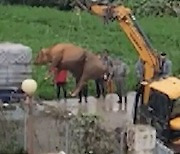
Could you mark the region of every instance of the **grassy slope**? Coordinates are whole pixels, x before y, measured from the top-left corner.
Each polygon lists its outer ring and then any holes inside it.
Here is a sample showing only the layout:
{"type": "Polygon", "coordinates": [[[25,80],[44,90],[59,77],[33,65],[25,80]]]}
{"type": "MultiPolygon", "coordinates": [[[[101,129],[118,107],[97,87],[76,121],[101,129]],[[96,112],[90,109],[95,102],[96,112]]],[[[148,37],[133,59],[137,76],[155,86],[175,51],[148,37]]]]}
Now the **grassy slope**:
{"type": "MultiPolygon", "coordinates": [[[[128,84],[131,89],[135,83],[133,78],[134,72],[133,67],[135,62],[137,58],[137,54],[131,44],[118,26],[116,22],[110,24],[105,26],[100,18],[91,15],[86,13],[82,13],[81,16],[77,16],[74,12],[64,12],[58,11],[54,9],[44,8],[35,8],[19,6],[0,6],[0,41],[10,41],[15,42],[22,43],[29,46],[33,49],[34,56],[37,51],[42,47],[47,47],[53,43],[62,42],[71,42],[81,46],[89,49],[94,52],[99,51],[104,48],[108,48],[114,56],[118,56],[126,62],[130,67],[131,71],[128,84]]],[[[160,50],[166,51],[173,62],[173,71],[176,75],[180,73],[179,59],[180,41],[180,20],[176,18],[170,17],[158,18],[152,17],[148,17],[139,19],[139,22],[143,28],[145,32],[150,38],[153,46],[160,50]]],[[[41,82],[45,72],[45,67],[34,67],[34,76],[36,80],[40,83],[41,82]]],[[[39,93],[48,92],[50,96],[53,88],[53,87],[49,85],[49,82],[45,82],[39,89],[39,93]]],[[[73,85],[71,83],[70,90],[73,85]]],[[[91,91],[93,88],[91,86],[91,91]]]]}

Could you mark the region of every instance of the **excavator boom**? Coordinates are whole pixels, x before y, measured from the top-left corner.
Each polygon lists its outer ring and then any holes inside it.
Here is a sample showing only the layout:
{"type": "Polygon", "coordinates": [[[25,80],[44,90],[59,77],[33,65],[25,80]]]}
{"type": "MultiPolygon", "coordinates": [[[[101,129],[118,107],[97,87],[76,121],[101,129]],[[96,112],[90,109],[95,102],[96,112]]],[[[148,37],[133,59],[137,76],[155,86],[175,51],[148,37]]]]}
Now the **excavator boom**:
{"type": "MultiPolygon", "coordinates": [[[[90,8],[91,12],[99,16],[109,16],[117,20],[119,25],[123,30],[129,39],[132,43],[138,53],[139,57],[144,61],[144,80],[148,82],[146,83],[150,83],[157,75],[159,71],[159,65],[157,56],[154,49],[150,43],[150,42],[140,27],[136,20],[136,19],[129,8],[125,8],[124,6],[119,6],[99,5],[92,5],[90,8]]],[[[144,101],[145,103],[148,101],[149,93],[150,90],[148,86],[145,86],[144,93],[144,101]]]]}
{"type": "Polygon", "coordinates": [[[96,5],[92,5],[91,7],[91,11],[97,15],[101,16],[105,16],[106,12],[107,9],[111,9],[113,14],[113,18],[114,16],[118,22],[118,23],[132,43],[136,49],[140,57],[145,63],[145,75],[144,77],[146,81],[148,81],[152,79],[156,74],[158,71],[159,66],[158,65],[157,55],[155,55],[155,52],[153,48],[148,39],[138,24],[135,18],[132,14],[130,9],[126,8],[123,6],[116,6],[96,5]]]}

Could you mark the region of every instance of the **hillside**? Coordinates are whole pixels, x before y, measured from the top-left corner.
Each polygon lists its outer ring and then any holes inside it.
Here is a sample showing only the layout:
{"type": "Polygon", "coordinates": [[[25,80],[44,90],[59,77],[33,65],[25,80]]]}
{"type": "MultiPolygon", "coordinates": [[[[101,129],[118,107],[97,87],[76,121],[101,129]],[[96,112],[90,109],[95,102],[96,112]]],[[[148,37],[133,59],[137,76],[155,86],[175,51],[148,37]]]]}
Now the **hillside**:
{"type": "MultiPolygon", "coordinates": [[[[99,18],[86,13],[81,13],[79,17],[75,12],[69,12],[54,10],[56,9],[19,6],[0,6],[0,41],[8,41],[22,43],[31,47],[33,50],[34,57],[36,55],[37,51],[39,51],[41,47],[47,47],[53,43],[62,42],[70,42],[85,47],[94,52],[100,51],[105,48],[110,50],[112,56],[117,56],[126,62],[129,66],[131,71],[129,76],[128,85],[131,90],[135,86],[134,72],[134,64],[137,60],[137,56],[136,52],[131,44],[119,27],[116,22],[112,23],[108,25],[103,25],[102,19],[99,18]]],[[[178,18],[166,16],[167,17],[150,17],[142,18],[138,19],[141,26],[150,39],[154,47],[161,51],[166,51],[173,63],[173,73],[177,75],[180,73],[179,57],[180,49],[180,19],[178,18]]],[[[47,97],[51,97],[53,88],[53,86],[51,86],[49,81],[45,82],[43,80],[46,68],[44,67],[34,67],[34,78],[38,81],[39,85],[38,93],[47,97]]],[[[69,90],[73,85],[74,84],[69,84],[69,90]]],[[[93,92],[94,87],[91,86],[91,92],[93,92]]]]}

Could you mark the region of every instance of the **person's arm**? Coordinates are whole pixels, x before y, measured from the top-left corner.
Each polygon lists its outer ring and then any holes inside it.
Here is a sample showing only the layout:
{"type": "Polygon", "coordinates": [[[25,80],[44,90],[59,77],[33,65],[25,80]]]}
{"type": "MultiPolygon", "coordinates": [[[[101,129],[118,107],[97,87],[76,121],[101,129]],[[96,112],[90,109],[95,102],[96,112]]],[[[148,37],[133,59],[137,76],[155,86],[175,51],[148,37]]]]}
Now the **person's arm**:
{"type": "Polygon", "coordinates": [[[66,83],[69,82],[69,77],[70,75],[67,69],[66,72],[66,83]]]}
{"type": "Polygon", "coordinates": [[[111,80],[114,74],[114,68],[112,60],[110,58],[109,56],[109,58],[108,61],[109,59],[108,66],[109,64],[108,68],[109,66],[108,75],[108,80],[111,80]]]}
{"type": "Polygon", "coordinates": [[[165,67],[164,65],[165,68],[163,73],[162,71],[161,77],[164,78],[169,77],[167,76],[171,75],[172,71],[172,62],[168,60],[168,61],[165,62],[165,67]]]}
{"type": "Polygon", "coordinates": [[[112,69],[109,73],[108,80],[111,80],[112,79],[114,74],[112,69]]]}
{"type": "Polygon", "coordinates": [[[125,63],[121,64],[123,65],[123,76],[126,77],[129,73],[130,71],[128,67],[125,63]]]}
{"type": "Polygon", "coordinates": [[[143,66],[139,60],[135,65],[135,71],[137,72],[135,72],[138,79],[139,80],[141,81],[143,77],[143,66]]]}
{"type": "Polygon", "coordinates": [[[172,62],[170,61],[168,61],[167,66],[167,75],[171,75],[172,73],[172,62]]]}
{"type": "Polygon", "coordinates": [[[109,64],[112,68],[113,66],[113,61],[111,57],[109,55],[108,58],[109,64]]]}
{"type": "Polygon", "coordinates": [[[139,78],[140,74],[139,66],[139,62],[138,61],[135,65],[135,72],[138,78],[139,78]]]}
{"type": "Polygon", "coordinates": [[[53,79],[56,74],[56,70],[57,72],[56,68],[49,67],[47,74],[46,74],[44,79],[46,80],[50,78],[52,75],[53,77],[53,79]]]}
{"type": "Polygon", "coordinates": [[[51,74],[52,73],[48,70],[45,75],[44,80],[48,80],[50,78],[51,74]]]}

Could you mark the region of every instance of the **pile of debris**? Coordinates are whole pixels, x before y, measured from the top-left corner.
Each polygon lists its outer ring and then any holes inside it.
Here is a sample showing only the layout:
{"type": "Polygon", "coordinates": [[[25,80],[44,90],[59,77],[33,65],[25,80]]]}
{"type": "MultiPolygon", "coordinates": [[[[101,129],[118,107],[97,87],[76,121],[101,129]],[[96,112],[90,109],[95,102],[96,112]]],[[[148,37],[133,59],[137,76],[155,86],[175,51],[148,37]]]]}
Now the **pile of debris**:
{"type": "Polygon", "coordinates": [[[131,7],[133,11],[136,15],[143,16],[150,16],[148,15],[161,16],[168,15],[176,17],[180,16],[180,1],[176,0],[144,0],[142,1],[138,1],[134,3],[131,7]]]}
{"type": "Polygon", "coordinates": [[[48,154],[67,154],[63,151],[59,151],[61,152],[51,153],[45,153],[48,154]]]}
{"type": "MultiPolygon", "coordinates": [[[[101,4],[105,4],[112,3],[116,5],[123,5],[127,7],[131,8],[135,15],[142,16],[150,16],[148,15],[161,16],[168,15],[178,17],[176,16],[180,16],[180,1],[178,0],[135,0],[132,2],[133,1],[123,0],[94,0],[96,3],[101,4]]],[[[89,1],[91,0],[74,0],[70,5],[74,7],[77,6],[82,9],[84,10],[88,10],[88,8],[91,2],[89,1]]]]}

